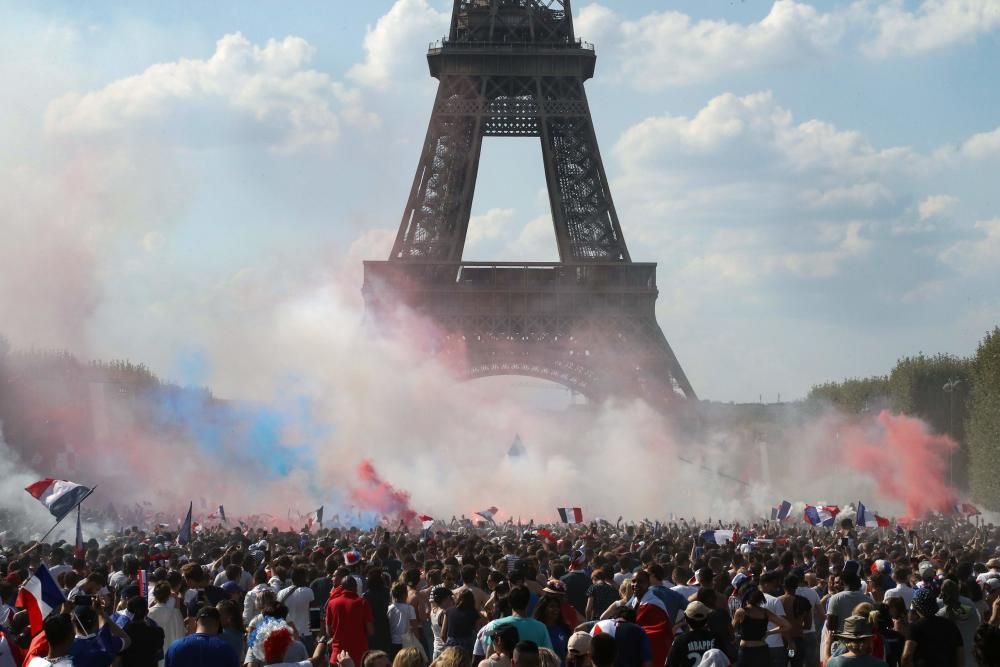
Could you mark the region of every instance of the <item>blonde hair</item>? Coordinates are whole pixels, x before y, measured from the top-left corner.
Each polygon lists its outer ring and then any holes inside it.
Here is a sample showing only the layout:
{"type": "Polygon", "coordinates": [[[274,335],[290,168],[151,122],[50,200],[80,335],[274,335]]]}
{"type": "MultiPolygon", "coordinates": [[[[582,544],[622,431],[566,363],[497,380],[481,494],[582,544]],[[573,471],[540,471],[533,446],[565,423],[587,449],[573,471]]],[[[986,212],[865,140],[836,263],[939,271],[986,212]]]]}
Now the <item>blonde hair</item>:
{"type": "Polygon", "coordinates": [[[619,588],[619,593],[623,601],[628,601],[634,596],[634,584],[632,579],[628,578],[623,581],[619,588]]]}
{"type": "Polygon", "coordinates": [[[432,667],[469,667],[471,664],[471,657],[466,650],[457,646],[448,647],[431,663],[432,667]]]}
{"type": "Polygon", "coordinates": [[[871,643],[869,639],[844,639],[843,642],[849,651],[850,652],[856,655],[869,655],[871,652],[871,643]]]}
{"type": "Polygon", "coordinates": [[[427,667],[426,659],[422,651],[415,647],[408,647],[401,650],[397,653],[392,663],[392,667],[427,667]]]}
{"type": "Polygon", "coordinates": [[[852,616],[861,616],[866,618],[869,618],[874,609],[874,605],[870,603],[866,602],[862,602],[855,606],[852,611],[852,616]]]}
{"type": "Polygon", "coordinates": [[[543,647],[539,647],[538,651],[539,653],[539,663],[540,667],[560,667],[561,662],[557,654],[551,649],[543,647]]]}

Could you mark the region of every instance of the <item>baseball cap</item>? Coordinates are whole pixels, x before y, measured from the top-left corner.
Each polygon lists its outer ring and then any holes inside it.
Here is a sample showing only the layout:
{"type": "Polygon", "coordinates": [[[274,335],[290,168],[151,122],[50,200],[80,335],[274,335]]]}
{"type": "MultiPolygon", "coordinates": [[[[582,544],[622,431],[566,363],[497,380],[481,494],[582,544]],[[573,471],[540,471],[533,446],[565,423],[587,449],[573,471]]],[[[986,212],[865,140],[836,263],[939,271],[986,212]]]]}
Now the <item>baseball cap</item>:
{"type": "Polygon", "coordinates": [[[587,654],[590,652],[591,642],[591,635],[585,632],[578,631],[571,636],[568,642],[568,651],[580,654],[587,654]]]}
{"type": "Polygon", "coordinates": [[[696,621],[701,621],[707,619],[711,612],[708,606],[699,601],[695,601],[688,604],[685,610],[685,616],[690,619],[696,621]]]}
{"type": "Polygon", "coordinates": [[[995,591],[1000,589],[1000,578],[996,577],[992,577],[985,581],[984,586],[991,591],[995,591]]]}
{"type": "Polygon", "coordinates": [[[927,560],[921,561],[918,565],[918,573],[921,578],[933,577],[936,573],[936,568],[932,562],[927,560]]]}

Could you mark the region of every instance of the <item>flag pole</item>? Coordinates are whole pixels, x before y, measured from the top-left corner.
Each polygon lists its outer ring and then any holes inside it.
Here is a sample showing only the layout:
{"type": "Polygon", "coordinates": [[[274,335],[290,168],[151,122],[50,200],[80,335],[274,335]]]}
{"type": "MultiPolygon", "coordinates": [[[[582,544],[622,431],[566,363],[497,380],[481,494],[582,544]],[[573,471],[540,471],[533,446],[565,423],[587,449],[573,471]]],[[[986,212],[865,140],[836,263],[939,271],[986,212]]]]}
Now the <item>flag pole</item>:
{"type": "Polygon", "coordinates": [[[49,530],[36,541],[34,545],[29,548],[18,556],[18,559],[26,555],[42,544],[44,541],[67,516],[72,513],[73,509],[77,509],[89,496],[93,494],[97,487],[97,485],[95,485],[80,500],[76,505],[72,507],[60,518],[56,522],[49,530]]]}

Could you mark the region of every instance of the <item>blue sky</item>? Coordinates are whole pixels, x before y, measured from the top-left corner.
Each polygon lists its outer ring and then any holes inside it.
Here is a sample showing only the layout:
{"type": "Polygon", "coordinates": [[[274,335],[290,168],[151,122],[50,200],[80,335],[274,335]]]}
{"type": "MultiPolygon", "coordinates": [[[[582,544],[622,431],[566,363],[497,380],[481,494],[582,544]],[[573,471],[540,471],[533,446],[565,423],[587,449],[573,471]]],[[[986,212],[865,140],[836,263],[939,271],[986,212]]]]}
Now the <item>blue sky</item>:
{"type": "MultiPolygon", "coordinates": [[[[739,401],[801,397],[815,382],[887,371],[899,356],[924,351],[970,354],[985,330],[1000,321],[1000,93],[994,65],[1000,60],[1000,0],[809,2],[607,1],[574,3],[578,36],[596,43],[599,66],[588,91],[617,209],[634,259],[659,262],[659,321],[701,397],[739,401]]],[[[335,316],[357,318],[361,258],[385,258],[408,192],[436,84],[427,74],[423,51],[445,31],[451,2],[436,0],[337,2],[112,2],[35,4],[0,2],[0,78],[7,102],[0,107],[0,242],[2,331],[20,345],[66,346],[88,356],[130,356],[169,376],[185,350],[206,350],[220,393],[240,393],[247,364],[268,347],[260,342],[226,353],[328,280],[337,284],[349,306],[335,316]]],[[[489,139],[484,151],[466,257],[474,259],[553,259],[555,255],[537,141],[489,139]]]]}

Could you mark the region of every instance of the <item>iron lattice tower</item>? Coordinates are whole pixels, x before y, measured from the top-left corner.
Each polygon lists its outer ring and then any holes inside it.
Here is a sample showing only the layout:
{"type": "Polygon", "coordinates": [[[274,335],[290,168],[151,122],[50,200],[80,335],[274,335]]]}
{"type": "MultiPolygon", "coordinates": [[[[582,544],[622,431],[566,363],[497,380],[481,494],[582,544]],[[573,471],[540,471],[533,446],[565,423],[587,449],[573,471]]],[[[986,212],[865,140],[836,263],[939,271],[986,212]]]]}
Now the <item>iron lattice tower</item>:
{"type": "Polygon", "coordinates": [[[417,170],[389,261],[365,261],[364,294],[368,311],[378,321],[389,322],[399,302],[432,320],[440,334],[432,353],[447,356],[465,378],[516,373],[554,380],[597,400],[610,396],[642,396],[657,403],[671,397],[696,395],[655,319],[655,263],[632,263],[616,213],[594,130],[583,82],[593,76],[596,58],[593,48],[575,37],[569,0],[455,0],[448,39],[431,46],[427,56],[431,75],[440,82],[417,170]],[[558,263],[470,263],[461,261],[471,212],[483,137],[540,137],[546,181],[560,258],[558,263]]]}

